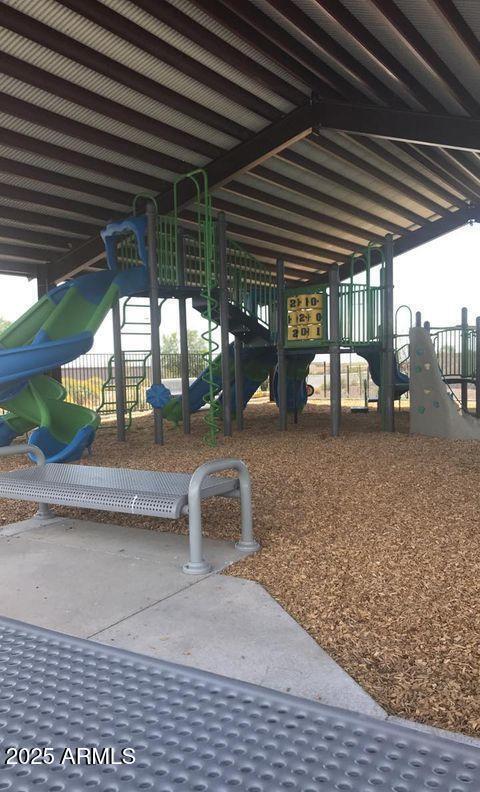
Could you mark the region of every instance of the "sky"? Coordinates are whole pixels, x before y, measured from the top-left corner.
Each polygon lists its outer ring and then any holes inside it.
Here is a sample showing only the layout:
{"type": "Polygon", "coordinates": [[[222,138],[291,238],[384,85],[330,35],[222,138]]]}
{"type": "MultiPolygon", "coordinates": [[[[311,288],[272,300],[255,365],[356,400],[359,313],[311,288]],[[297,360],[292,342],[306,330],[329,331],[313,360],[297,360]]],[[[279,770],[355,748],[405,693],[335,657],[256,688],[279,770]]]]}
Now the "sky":
{"type": "MultiPolygon", "coordinates": [[[[467,307],[469,314],[469,323],[474,325],[476,316],[480,314],[480,223],[466,226],[394,259],[394,299],[396,307],[406,303],[414,311],[421,310],[423,320],[429,320],[432,326],[445,326],[459,324],[461,307],[467,307]]],[[[0,276],[0,317],[14,321],[36,301],[36,280],[29,281],[25,278],[16,276],[0,276]]],[[[110,314],[108,315],[97,333],[92,352],[112,352],[113,346],[110,314]]],[[[162,308],[162,335],[178,330],[178,303],[171,299],[162,308]]],[[[148,336],[125,337],[124,349],[150,349],[148,336]]],[[[189,328],[201,331],[205,325],[199,314],[189,304],[187,315],[189,328]]],[[[408,327],[408,313],[402,309],[398,316],[398,330],[403,333],[408,327]]],[[[147,310],[141,312],[147,318],[147,310]]]]}

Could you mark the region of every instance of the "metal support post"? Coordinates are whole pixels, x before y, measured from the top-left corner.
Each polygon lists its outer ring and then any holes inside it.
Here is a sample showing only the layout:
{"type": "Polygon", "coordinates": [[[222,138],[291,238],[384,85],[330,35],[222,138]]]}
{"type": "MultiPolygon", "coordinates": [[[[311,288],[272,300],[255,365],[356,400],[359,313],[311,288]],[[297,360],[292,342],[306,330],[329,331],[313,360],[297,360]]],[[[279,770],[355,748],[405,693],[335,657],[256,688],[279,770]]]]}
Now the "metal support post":
{"type": "Polygon", "coordinates": [[[113,335],[114,357],[115,385],[116,415],[116,433],[118,441],[124,442],[126,438],[125,416],[126,408],[125,378],[124,361],[122,347],[121,331],[120,302],[117,297],[112,306],[112,315],[113,335]]]}
{"type": "Polygon", "coordinates": [[[461,386],[461,403],[463,411],[468,411],[468,383],[467,379],[468,375],[468,310],[464,306],[461,311],[461,375],[462,379],[461,386]]]}
{"type": "Polygon", "coordinates": [[[260,546],[254,537],[253,530],[251,490],[251,482],[247,467],[242,461],[233,459],[220,459],[205,463],[195,470],[190,480],[188,492],[189,541],[190,559],[182,568],[185,573],[194,575],[207,573],[211,570],[211,566],[205,559],[203,555],[203,544],[201,514],[201,499],[202,486],[207,476],[227,470],[234,470],[238,472],[241,513],[241,539],[234,545],[241,551],[249,553],[257,550],[260,546]]]}
{"type": "MultiPolygon", "coordinates": [[[[152,384],[157,385],[161,384],[161,375],[160,340],[159,336],[160,326],[159,292],[158,281],[157,250],[157,224],[156,209],[150,201],[147,206],[147,235],[149,278],[150,327],[151,337],[152,371],[152,384]]],[[[154,407],[154,443],[162,445],[164,441],[163,430],[163,419],[162,410],[154,407]]]]}
{"type": "Polygon", "coordinates": [[[480,419],[480,317],[476,317],[476,322],[475,351],[475,375],[476,397],[476,417],[480,419]]]}
{"type": "Polygon", "coordinates": [[[281,431],[286,431],[287,427],[287,392],[286,369],[285,342],[285,297],[284,274],[284,261],[278,258],[277,263],[277,370],[279,418],[279,427],[281,431]]]}
{"type": "Polygon", "coordinates": [[[329,268],[329,288],[330,346],[329,345],[330,363],[330,394],[331,416],[331,433],[334,438],[340,435],[341,411],[341,366],[340,343],[339,295],[340,293],[339,268],[336,263],[329,268]]]}
{"type": "Polygon", "coordinates": [[[224,436],[232,436],[231,385],[229,345],[229,310],[227,264],[227,248],[225,215],[222,211],[218,216],[217,223],[217,238],[219,257],[219,298],[221,345],[221,363],[223,430],[224,436]]]}
{"type": "MultiPolygon", "coordinates": [[[[186,299],[183,295],[178,299],[179,313],[180,348],[181,360],[181,379],[182,401],[182,412],[183,428],[184,434],[189,434],[191,430],[190,412],[189,377],[188,331],[187,326],[186,299]]],[[[179,229],[177,240],[178,272],[180,286],[184,288],[186,284],[185,275],[185,237],[182,229],[179,229]]]]}
{"type": "Polygon", "coordinates": [[[384,250],[385,256],[385,268],[383,298],[383,353],[382,414],[382,430],[389,432],[394,432],[394,399],[395,391],[394,374],[395,362],[394,339],[393,279],[393,236],[389,233],[385,238],[384,250]]]}
{"type": "Polygon", "coordinates": [[[236,337],[234,343],[234,365],[235,387],[236,422],[237,428],[240,432],[244,429],[243,413],[243,403],[244,399],[243,394],[243,379],[242,356],[243,343],[240,338],[236,337]]]}

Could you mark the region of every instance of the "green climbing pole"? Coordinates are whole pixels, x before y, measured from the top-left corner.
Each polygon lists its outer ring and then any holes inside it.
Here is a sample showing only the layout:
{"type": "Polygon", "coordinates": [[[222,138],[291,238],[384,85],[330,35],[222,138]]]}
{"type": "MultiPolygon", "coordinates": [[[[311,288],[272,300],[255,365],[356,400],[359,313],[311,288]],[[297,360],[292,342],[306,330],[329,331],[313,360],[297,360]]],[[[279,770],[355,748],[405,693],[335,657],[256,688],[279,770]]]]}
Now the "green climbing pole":
{"type": "Polygon", "coordinates": [[[167,276],[178,281],[178,268],[172,272],[172,261],[178,262],[176,251],[171,248],[177,244],[178,234],[178,192],[179,184],[186,179],[193,182],[195,190],[194,210],[196,215],[196,225],[198,260],[202,264],[200,272],[200,282],[201,294],[205,301],[206,307],[202,315],[207,323],[207,329],[202,335],[207,347],[204,357],[206,367],[204,377],[208,390],[203,399],[209,410],[205,418],[208,430],[204,438],[208,444],[214,446],[219,432],[218,421],[220,410],[215,398],[219,389],[214,377],[214,356],[219,347],[212,335],[218,326],[213,317],[218,305],[213,292],[217,286],[217,271],[215,257],[215,247],[214,226],[212,217],[211,200],[209,194],[207,173],[202,169],[196,169],[177,179],[174,183],[174,197],[173,230],[170,225],[170,234],[165,234],[171,241],[166,243],[164,268],[167,276]]]}

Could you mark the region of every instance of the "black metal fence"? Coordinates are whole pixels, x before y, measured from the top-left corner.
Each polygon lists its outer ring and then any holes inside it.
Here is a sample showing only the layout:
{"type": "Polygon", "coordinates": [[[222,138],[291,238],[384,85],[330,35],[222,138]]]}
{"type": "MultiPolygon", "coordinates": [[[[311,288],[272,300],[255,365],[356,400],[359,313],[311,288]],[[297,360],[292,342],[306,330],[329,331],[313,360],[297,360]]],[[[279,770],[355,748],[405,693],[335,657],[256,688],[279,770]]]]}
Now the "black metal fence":
{"type": "MultiPolygon", "coordinates": [[[[113,356],[107,353],[89,353],[63,366],[61,370],[63,384],[67,391],[68,400],[94,410],[100,409],[104,413],[115,412],[115,386],[113,356]]],[[[127,403],[135,405],[135,409],[140,411],[149,409],[146,399],[146,390],[151,382],[151,353],[147,351],[123,351],[127,398],[127,403]]],[[[174,393],[180,390],[181,364],[181,355],[174,353],[161,354],[162,378],[165,383],[174,393]]],[[[201,353],[190,353],[189,358],[189,378],[197,378],[206,367],[201,353]]]]}

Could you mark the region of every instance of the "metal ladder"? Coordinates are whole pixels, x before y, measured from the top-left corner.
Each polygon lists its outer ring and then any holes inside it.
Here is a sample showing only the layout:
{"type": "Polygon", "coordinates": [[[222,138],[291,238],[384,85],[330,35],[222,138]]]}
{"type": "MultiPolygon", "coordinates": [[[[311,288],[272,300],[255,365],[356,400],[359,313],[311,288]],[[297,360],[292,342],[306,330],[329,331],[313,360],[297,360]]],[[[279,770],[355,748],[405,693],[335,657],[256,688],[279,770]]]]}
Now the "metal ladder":
{"type": "MultiPolygon", "coordinates": [[[[147,378],[149,361],[151,357],[151,351],[141,350],[128,350],[123,352],[124,366],[125,396],[125,429],[127,430],[131,427],[133,413],[140,403],[141,387],[147,378]]],[[[149,308],[148,298],[128,297],[123,304],[121,330],[122,338],[129,336],[141,336],[148,339],[150,335],[149,308]],[[139,317],[139,310],[143,311],[145,318],[139,317]]],[[[108,359],[107,370],[107,376],[102,386],[102,399],[97,411],[100,415],[110,415],[115,413],[116,406],[115,389],[115,363],[113,355],[108,359]]]]}

